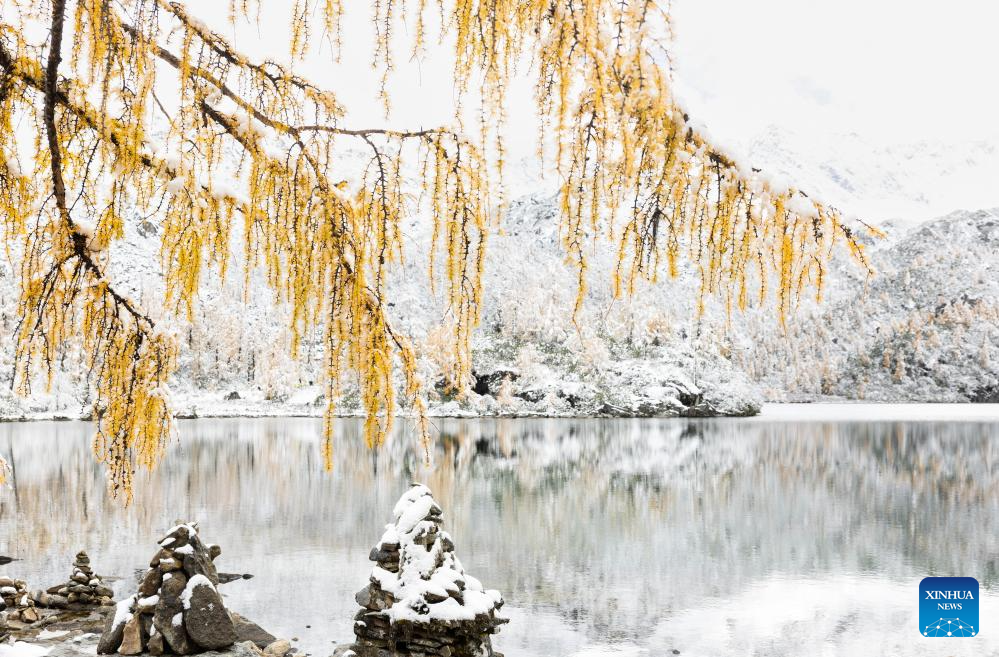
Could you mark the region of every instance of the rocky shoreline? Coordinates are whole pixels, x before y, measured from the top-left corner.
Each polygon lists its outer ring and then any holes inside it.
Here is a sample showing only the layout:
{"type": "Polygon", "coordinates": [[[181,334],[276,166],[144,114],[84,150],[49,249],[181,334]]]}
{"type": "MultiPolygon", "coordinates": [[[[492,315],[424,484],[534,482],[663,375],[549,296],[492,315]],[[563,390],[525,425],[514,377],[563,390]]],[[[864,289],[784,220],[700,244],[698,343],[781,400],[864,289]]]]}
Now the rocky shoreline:
{"type": "MultiPolygon", "coordinates": [[[[0,623],[0,655],[16,657],[79,657],[101,654],[101,637],[108,625],[113,623],[118,606],[111,605],[68,608],[51,608],[37,607],[37,620],[30,622],[9,619],[0,623]]],[[[289,657],[300,654],[289,640],[276,638],[258,625],[235,612],[227,610],[227,617],[232,633],[232,642],[225,647],[196,653],[204,657],[289,657]]],[[[112,651],[112,654],[165,654],[161,651],[127,651],[125,652],[112,651]]]]}
{"type": "MultiPolygon", "coordinates": [[[[289,657],[302,654],[289,640],[276,638],[255,623],[228,609],[219,588],[225,582],[247,577],[219,574],[213,562],[223,553],[220,546],[201,540],[197,522],[177,522],[158,542],[147,569],[138,573],[132,594],[114,603],[110,590],[92,568],[86,552],[77,553],[68,582],[31,592],[26,581],[0,577],[0,657],[71,657],[81,655],[114,655],[123,656],[202,655],[208,657],[289,657]]],[[[413,483],[394,507],[392,521],[368,556],[374,563],[366,586],[354,597],[360,608],[354,616],[355,643],[338,646],[333,657],[503,657],[492,649],[492,638],[509,619],[500,614],[504,601],[499,591],[487,589],[463,568],[455,553],[455,542],[443,528],[443,511],[425,485],[413,483]]]]}
{"type": "Polygon", "coordinates": [[[92,569],[89,556],[83,550],[76,555],[68,582],[28,593],[28,582],[0,576],[0,657],[72,657],[101,654],[132,655],[198,654],[210,657],[289,657],[298,653],[289,640],[279,639],[245,617],[226,609],[217,586],[248,576],[217,573],[212,561],[222,553],[218,545],[204,544],[198,536],[196,524],[182,523],[172,528],[158,544],[149,568],[137,579],[137,593],[115,604],[112,591],[92,569]]]}
{"type": "MultiPolygon", "coordinates": [[[[508,404],[500,403],[493,395],[476,395],[466,400],[450,400],[430,404],[427,416],[438,418],[563,418],[604,418],[747,417],[759,414],[762,404],[756,399],[732,400],[732,404],[724,405],[699,393],[670,394],[653,399],[640,399],[628,404],[594,400],[584,408],[573,391],[526,391],[523,398],[508,404]]],[[[175,415],[176,419],[275,418],[323,418],[324,409],[321,395],[317,394],[305,403],[244,399],[226,399],[231,393],[215,393],[201,397],[199,403],[190,402],[178,405],[175,415]]],[[[88,410],[55,409],[0,414],[0,423],[51,421],[88,421],[92,419],[88,410]]],[[[363,418],[363,411],[341,407],[334,416],[342,418],[363,418]]],[[[403,410],[396,413],[397,417],[413,417],[410,413],[403,410]]]]}

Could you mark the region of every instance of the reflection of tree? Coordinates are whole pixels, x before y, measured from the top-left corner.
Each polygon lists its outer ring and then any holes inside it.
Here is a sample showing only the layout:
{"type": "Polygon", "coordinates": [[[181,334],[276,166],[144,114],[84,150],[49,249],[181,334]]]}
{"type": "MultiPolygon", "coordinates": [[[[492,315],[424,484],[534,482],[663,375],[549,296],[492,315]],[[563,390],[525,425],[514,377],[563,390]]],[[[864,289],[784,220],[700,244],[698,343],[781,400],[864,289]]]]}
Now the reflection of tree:
{"type": "Polygon", "coordinates": [[[103,476],[89,457],[88,430],[79,424],[1,425],[0,433],[17,436],[8,452],[17,459],[21,505],[11,512],[9,492],[0,494],[0,549],[8,539],[17,553],[41,553],[60,575],[67,554],[86,545],[99,558],[136,545],[144,558],[149,539],[180,516],[199,518],[233,559],[251,560],[244,570],[286,558],[310,573],[295,585],[324,587],[332,617],[349,621],[352,588],[363,579],[366,552],[379,533],[400,490],[415,479],[430,485],[446,510],[446,522],[466,566],[492,587],[501,589],[513,607],[557,612],[567,625],[603,638],[643,636],[659,617],[708,597],[732,595],[763,577],[857,573],[900,578],[972,570],[987,588],[997,580],[996,543],[990,532],[999,518],[999,446],[994,425],[967,423],[774,423],[755,420],[442,420],[430,470],[424,468],[422,446],[401,426],[380,451],[367,451],[357,421],[341,422],[338,471],[323,475],[315,420],[199,421],[188,426],[182,452],[136,486],[137,504],[126,511],[102,494],[103,476]]]}
{"type": "Polygon", "coordinates": [[[16,462],[13,455],[12,442],[12,436],[8,435],[8,454],[10,454],[9,462],[0,454],[0,470],[4,470],[0,474],[0,484],[5,483],[4,479],[7,471],[10,471],[10,482],[13,494],[15,510],[19,508],[19,494],[16,471],[16,462]]]}

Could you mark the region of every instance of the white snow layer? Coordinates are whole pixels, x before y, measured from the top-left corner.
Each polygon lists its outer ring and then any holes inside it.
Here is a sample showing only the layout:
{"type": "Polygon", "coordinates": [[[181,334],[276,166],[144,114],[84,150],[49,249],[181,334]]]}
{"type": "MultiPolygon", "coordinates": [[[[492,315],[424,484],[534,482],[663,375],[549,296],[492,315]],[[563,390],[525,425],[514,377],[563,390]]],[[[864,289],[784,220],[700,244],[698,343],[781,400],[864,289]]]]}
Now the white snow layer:
{"type": "Polygon", "coordinates": [[[206,586],[214,590],[216,590],[209,579],[203,575],[199,574],[195,574],[188,582],[185,589],[181,594],[181,601],[185,610],[189,610],[191,607],[191,598],[196,587],[201,586],[206,586]]]}
{"type": "Polygon", "coordinates": [[[136,596],[133,595],[117,603],[114,618],[112,624],[112,629],[116,628],[128,622],[133,616],[132,612],[136,601],[136,596]]]}
{"type": "Polygon", "coordinates": [[[386,612],[392,621],[408,620],[414,622],[471,620],[496,608],[502,599],[498,591],[492,590],[484,591],[479,580],[466,574],[454,553],[444,549],[445,543],[453,543],[446,532],[439,531],[435,540],[428,546],[417,543],[417,539],[437,530],[435,521],[424,519],[433,511],[440,515],[441,511],[427,486],[416,484],[404,493],[394,508],[395,523],[388,525],[380,545],[398,542],[400,557],[399,573],[392,573],[377,566],[373,568],[371,576],[381,588],[397,600],[386,612]],[[462,591],[463,604],[448,596],[449,592],[462,591]],[[427,594],[434,598],[447,598],[440,602],[427,604],[427,594]]]}
{"type": "Polygon", "coordinates": [[[15,641],[9,644],[0,644],[0,657],[42,657],[49,654],[51,647],[46,647],[24,642],[15,641]]]}

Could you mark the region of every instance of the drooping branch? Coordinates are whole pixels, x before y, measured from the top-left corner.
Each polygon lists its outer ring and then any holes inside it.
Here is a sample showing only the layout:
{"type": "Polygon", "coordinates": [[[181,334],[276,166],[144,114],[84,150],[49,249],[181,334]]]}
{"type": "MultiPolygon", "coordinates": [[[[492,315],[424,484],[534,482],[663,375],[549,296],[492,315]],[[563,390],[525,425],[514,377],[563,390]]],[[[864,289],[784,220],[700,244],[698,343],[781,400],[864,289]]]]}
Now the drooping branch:
{"type": "MultiPolygon", "coordinates": [[[[169,339],[156,333],[153,322],[137,304],[114,287],[98,261],[99,247],[92,230],[73,217],[68,198],[65,149],[73,143],[72,131],[67,136],[57,117],[59,108],[69,104],[66,92],[59,85],[59,72],[66,15],[66,0],[58,0],[51,5],[51,27],[45,69],[16,59],[0,43],[0,67],[8,78],[16,78],[42,95],[40,127],[47,147],[49,197],[54,204],[51,221],[39,221],[27,235],[22,275],[21,314],[16,332],[19,343],[14,363],[20,374],[22,391],[29,387],[34,357],[40,353],[50,382],[58,350],[82,328],[89,369],[95,384],[94,412],[97,416],[96,453],[109,466],[109,486],[130,501],[133,459],[150,467],[157,459],[169,434],[170,418],[161,387],[171,372],[174,348],[169,339]]],[[[91,113],[89,123],[98,124],[91,113]]]]}
{"type": "MultiPolygon", "coordinates": [[[[469,386],[472,334],[481,313],[485,249],[494,211],[489,172],[502,169],[505,148],[499,137],[508,82],[524,61],[532,64],[543,141],[553,146],[561,190],[560,235],[578,275],[577,314],[585,299],[589,252],[605,235],[618,256],[613,289],[625,295],[640,281],[678,273],[683,259],[694,264],[702,282],[699,302],[716,295],[730,306],[745,306],[755,288],[761,300],[772,296],[781,323],[807,288],[820,294],[834,245],[841,244],[868,268],[856,228],[835,209],[740,163],[707,137],[674,100],[668,64],[668,7],[656,1],[460,0],[440,8],[444,30],[454,36],[458,95],[479,94],[481,135],[450,129],[348,128],[335,95],[293,72],[306,49],[308,1],[292,3],[291,65],[252,61],[178,2],[53,0],[48,47],[27,44],[16,26],[0,22],[0,155],[0,218],[23,251],[18,361],[25,386],[37,362],[49,371],[70,342],[80,340],[92,373],[99,421],[97,449],[118,489],[128,490],[134,465],[155,463],[169,431],[168,379],[175,365],[176,344],[162,329],[179,310],[192,322],[204,270],[213,265],[225,277],[234,239],[242,242],[246,273],[259,268],[278,299],[288,303],[292,355],[307,337],[322,335],[327,391],[325,458],[332,458],[332,421],[344,376],[357,377],[368,442],[378,444],[391,427],[399,381],[427,437],[416,344],[390,324],[388,274],[403,257],[403,222],[421,202],[432,217],[431,280],[446,280],[444,322],[451,330],[446,378],[459,395],[469,386]],[[164,311],[146,312],[109,278],[110,246],[124,236],[125,217],[136,211],[160,224],[164,311]],[[14,117],[27,117],[44,147],[28,175],[17,170],[14,117]],[[351,140],[372,153],[359,173],[345,171],[339,157],[351,140]],[[414,186],[406,175],[411,155],[420,171],[414,186]]],[[[376,10],[378,56],[388,74],[395,18],[407,3],[394,1],[376,10]]],[[[416,50],[425,45],[422,15],[426,0],[417,0],[416,50]]],[[[325,2],[326,28],[339,23],[340,1],[325,2]]],[[[43,10],[12,0],[29,13],[43,10]]]]}

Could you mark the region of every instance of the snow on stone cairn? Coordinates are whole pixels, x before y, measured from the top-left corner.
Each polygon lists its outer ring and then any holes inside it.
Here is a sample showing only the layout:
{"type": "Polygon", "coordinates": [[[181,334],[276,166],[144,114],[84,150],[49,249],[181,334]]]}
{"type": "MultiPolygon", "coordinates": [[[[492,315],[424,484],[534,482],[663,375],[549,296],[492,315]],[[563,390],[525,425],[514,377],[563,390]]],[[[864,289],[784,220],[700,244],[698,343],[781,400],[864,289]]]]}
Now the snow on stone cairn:
{"type": "Polygon", "coordinates": [[[371,551],[369,559],[377,563],[371,571],[370,583],[354,597],[362,608],[355,617],[354,630],[358,640],[343,655],[362,657],[400,657],[404,656],[437,657],[503,657],[492,650],[490,636],[509,620],[497,615],[504,601],[497,590],[484,590],[479,581],[466,573],[454,552],[454,543],[447,532],[442,531],[442,510],[426,486],[415,484],[400,499],[394,509],[395,522],[388,525],[380,541],[371,551]]]}
{"type": "Polygon", "coordinates": [[[114,614],[110,614],[97,647],[98,654],[136,655],[146,652],[153,655],[171,654],[186,655],[224,648],[233,644],[237,638],[234,624],[217,590],[219,579],[213,560],[222,553],[218,545],[206,545],[199,539],[197,523],[184,523],[172,528],[160,542],[158,548],[139,584],[137,593],[118,603],[114,614]]]}

